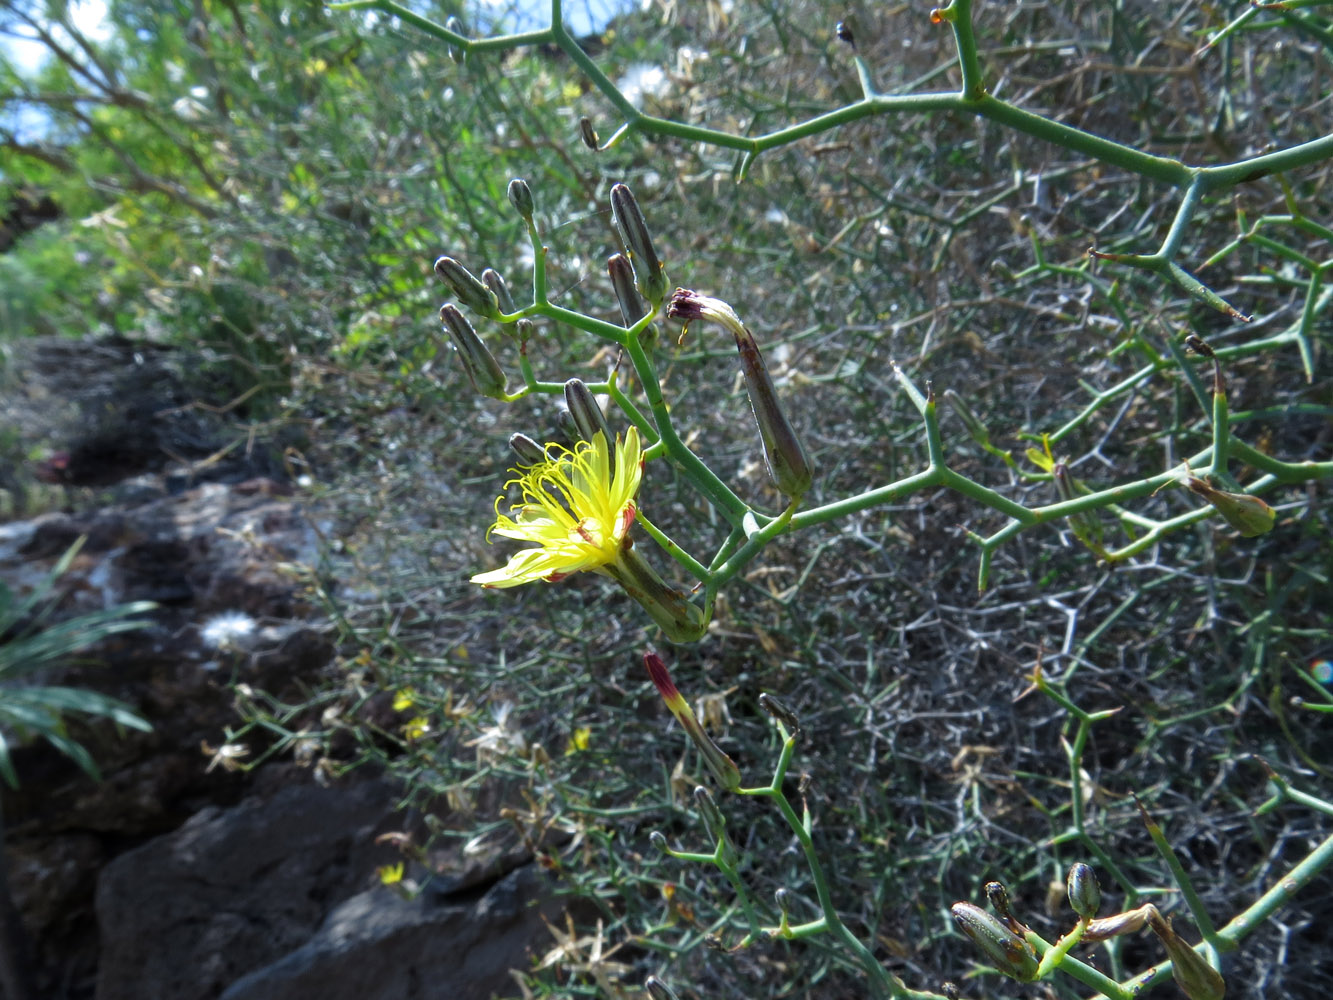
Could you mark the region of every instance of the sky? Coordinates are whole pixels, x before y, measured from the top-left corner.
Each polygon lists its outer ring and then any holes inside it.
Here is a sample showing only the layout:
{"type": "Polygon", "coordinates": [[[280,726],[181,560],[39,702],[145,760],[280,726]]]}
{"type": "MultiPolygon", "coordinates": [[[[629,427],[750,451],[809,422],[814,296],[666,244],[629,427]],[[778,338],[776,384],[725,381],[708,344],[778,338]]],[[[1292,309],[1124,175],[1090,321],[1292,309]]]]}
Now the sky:
{"type": "MultiPolygon", "coordinates": [[[[74,26],[84,35],[94,40],[100,40],[108,34],[105,24],[106,0],[78,0],[69,7],[74,26]]],[[[47,48],[39,41],[25,41],[9,37],[0,37],[0,45],[12,61],[25,73],[35,69],[47,55],[47,48]]]]}

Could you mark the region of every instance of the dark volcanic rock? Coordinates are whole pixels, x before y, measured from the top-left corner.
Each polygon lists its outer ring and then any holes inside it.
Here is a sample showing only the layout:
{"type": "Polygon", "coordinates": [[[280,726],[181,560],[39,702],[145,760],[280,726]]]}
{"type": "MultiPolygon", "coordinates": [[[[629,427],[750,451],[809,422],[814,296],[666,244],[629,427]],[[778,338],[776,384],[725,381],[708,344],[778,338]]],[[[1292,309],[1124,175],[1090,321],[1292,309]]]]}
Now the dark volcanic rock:
{"type": "Polygon", "coordinates": [[[375,864],[395,860],[394,849],[374,845],[375,836],[393,822],[395,798],[389,786],[369,780],[326,788],[312,783],[282,787],[268,798],[250,798],[232,809],[205,808],[177,830],[118,857],[103,870],[97,886],[97,914],[103,940],[96,995],[99,1000],[212,1000],[241,975],[271,963],[306,943],[332,907],[376,882],[375,864]]]}

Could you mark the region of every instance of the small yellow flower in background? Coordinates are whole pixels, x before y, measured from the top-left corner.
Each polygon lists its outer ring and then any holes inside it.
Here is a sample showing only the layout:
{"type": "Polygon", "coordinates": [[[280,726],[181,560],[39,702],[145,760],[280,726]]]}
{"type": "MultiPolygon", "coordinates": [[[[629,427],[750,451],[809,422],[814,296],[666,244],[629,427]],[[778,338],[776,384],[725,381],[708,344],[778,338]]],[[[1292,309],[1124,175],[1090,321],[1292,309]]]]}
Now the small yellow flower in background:
{"type": "Polygon", "coordinates": [[[414,741],[423,737],[430,731],[430,723],[428,718],[424,716],[417,716],[402,726],[402,730],[405,738],[409,741],[414,741]]]}
{"type": "Polygon", "coordinates": [[[506,588],[540,580],[554,582],[578,571],[605,571],[609,564],[618,563],[637,510],[636,498],[642,479],[642,449],[637,428],[631,427],[618,447],[612,448],[600,431],[591,442],[579,442],[572,451],[551,448],[554,458],[516,471],[517,477],[505,485],[518,484],[523,498],[505,515],[499,509],[505,498],[497,500],[497,520],[490,532],[539,545],[514,554],[505,567],[473,576],[472,582],[488,587],[506,588]]]}
{"type": "Polygon", "coordinates": [[[394,711],[404,711],[414,706],[415,704],[416,693],[413,688],[409,687],[398,690],[395,695],[392,705],[394,711]]]}
{"type": "Polygon", "coordinates": [[[577,752],[588,749],[590,742],[591,731],[590,727],[577,727],[568,739],[564,755],[569,756],[577,752]]]}
{"type": "Polygon", "coordinates": [[[382,884],[387,886],[401,882],[404,876],[405,866],[403,862],[401,862],[391,865],[380,866],[377,870],[382,884]]]}

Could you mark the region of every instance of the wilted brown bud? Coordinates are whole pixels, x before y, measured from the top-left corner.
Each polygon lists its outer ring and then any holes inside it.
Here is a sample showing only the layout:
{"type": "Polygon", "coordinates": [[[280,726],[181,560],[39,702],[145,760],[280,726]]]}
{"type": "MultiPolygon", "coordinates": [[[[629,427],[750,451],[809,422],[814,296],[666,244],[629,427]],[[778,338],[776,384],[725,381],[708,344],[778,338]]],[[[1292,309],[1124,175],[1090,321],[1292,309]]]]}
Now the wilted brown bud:
{"type": "Polygon", "coordinates": [[[1023,939],[992,914],[970,903],[957,902],[950,908],[953,919],[961,931],[975,943],[1000,972],[1020,981],[1032,981],[1037,974],[1038,962],[1034,949],[1023,939]]]}
{"type": "Polygon", "coordinates": [[[636,199],[627,185],[619,183],[612,187],[610,194],[613,218],[625,244],[634,273],[636,286],[641,295],[654,305],[660,305],[667,295],[667,280],[663,264],[656,252],[645,220],[636,199]]]}
{"type": "Polygon", "coordinates": [[[1268,504],[1258,497],[1219,490],[1204,480],[1192,475],[1182,477],[1181,482],[1219,511],[1225,520],[1244,537],[1253,537],[1269,532],[1275,524],[1276,512],[1268,504]]]}
{"type": "Polygon", "coordinates": [[[595,152],[599,150],[599,138],[589,118],[585,117],[581,117],[579,121],[579,126],[580,136],[583,142],[587,147],[595,152]]]}
{"type": "Polygon", "coordinates": [[[1154,908],[1148,915],[1149,926],[1162,942],[1172,963],[1172,974],[1178,986],[1192,1000],[1221,1000],[1225,995],[1225,982],[1222,976],[1192,947],[1172,929],[1170,920],[1164,917],[1154,908]]]}
{"type": "Polygon", "coordinates": [[[740,363],[771,477],[781,492],[794,501],[804,495],[812,485],[813,471],[800,440],[781,408],[774,385],[752,334],[729,305],[721,300],[679,287],[669,300],[667,316],[687,322],[700,319],[718,323],[732,333],[737,347],[740,363]]]}
{"type": "Polygon", "coordinates": [[[1085,943],[1094,943],[1141,930],[1147,922],[1149,912],[1156,909],[1150,903],[1142,907],[1110,916],[1090,921],[1081,939],[1085,943]]]}
{"type": "Polygon", "coordinates": [[[760,694],[758,701],[761,708],[768,714],[786,728],[790,736],[797,737],[801,734],[801,728],[798,716],[787,706],[774,696],[766,692],[760,694]]]}
{"type": "Polygon", "coordinates": [[[480,280],[458,261],[448,256],[441,256],[434,264],[435,272],[454,292],[462,304],[477,314],[487,317],[493,317],[499,314],[498,302],[493,292],[480,280]]]}
{"type": "Polygon", "coordinates": [[[507,380],[503,370],[460,310],[452,304],[446,304],[440,311],[441,321],[472,383],[478,392],[488,397],[500,399],[506,395],[507,380]]]}

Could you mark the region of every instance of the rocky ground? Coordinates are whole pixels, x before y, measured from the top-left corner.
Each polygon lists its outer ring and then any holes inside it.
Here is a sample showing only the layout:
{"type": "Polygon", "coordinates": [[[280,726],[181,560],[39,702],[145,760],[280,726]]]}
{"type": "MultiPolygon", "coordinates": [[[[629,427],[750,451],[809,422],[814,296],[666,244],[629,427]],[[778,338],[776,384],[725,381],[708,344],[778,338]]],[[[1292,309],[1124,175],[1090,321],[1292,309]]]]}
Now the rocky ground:
{"type": "Polygon", "coordinates": [[[85,686],[123,699],[153,724],[152,733],[121,733],[106,725],[78,729],[105,774],[98,784],[42,742],[14,753],[21,789],[4,791],[5,847],[12,891],[26,932],[37,997],[192,1000],[314,996],[325,998],[488,997],[512,984],[508,969],[526,965],[533,942],[543,936],[540,878],[526,857],[507,858],[435,881],[413,898],[382,885],[377,869],[402,857],[395,846],[409,821],[396,810],[397,789],[363,770],[343,778],[337,761],[290,754],[251,770],[234,768],[226,730],[236,724],[235,698],[248,689],[296,699],[341,666],[307,587],[333,523],[303,503],[276,447],[255,442],[225,416],[196,404],[183,359],[172,352],[123,341],[96,344],[32,341],[8,352],[2,409],[13,434],[0,483],[9,520],[0,524],[0,578],[19,595],[36,585],[78,538],[83,547],[58,586],[60,617],[144,599],[157,603],[150,627],[110,639],[44,682],[85,686]]]}

